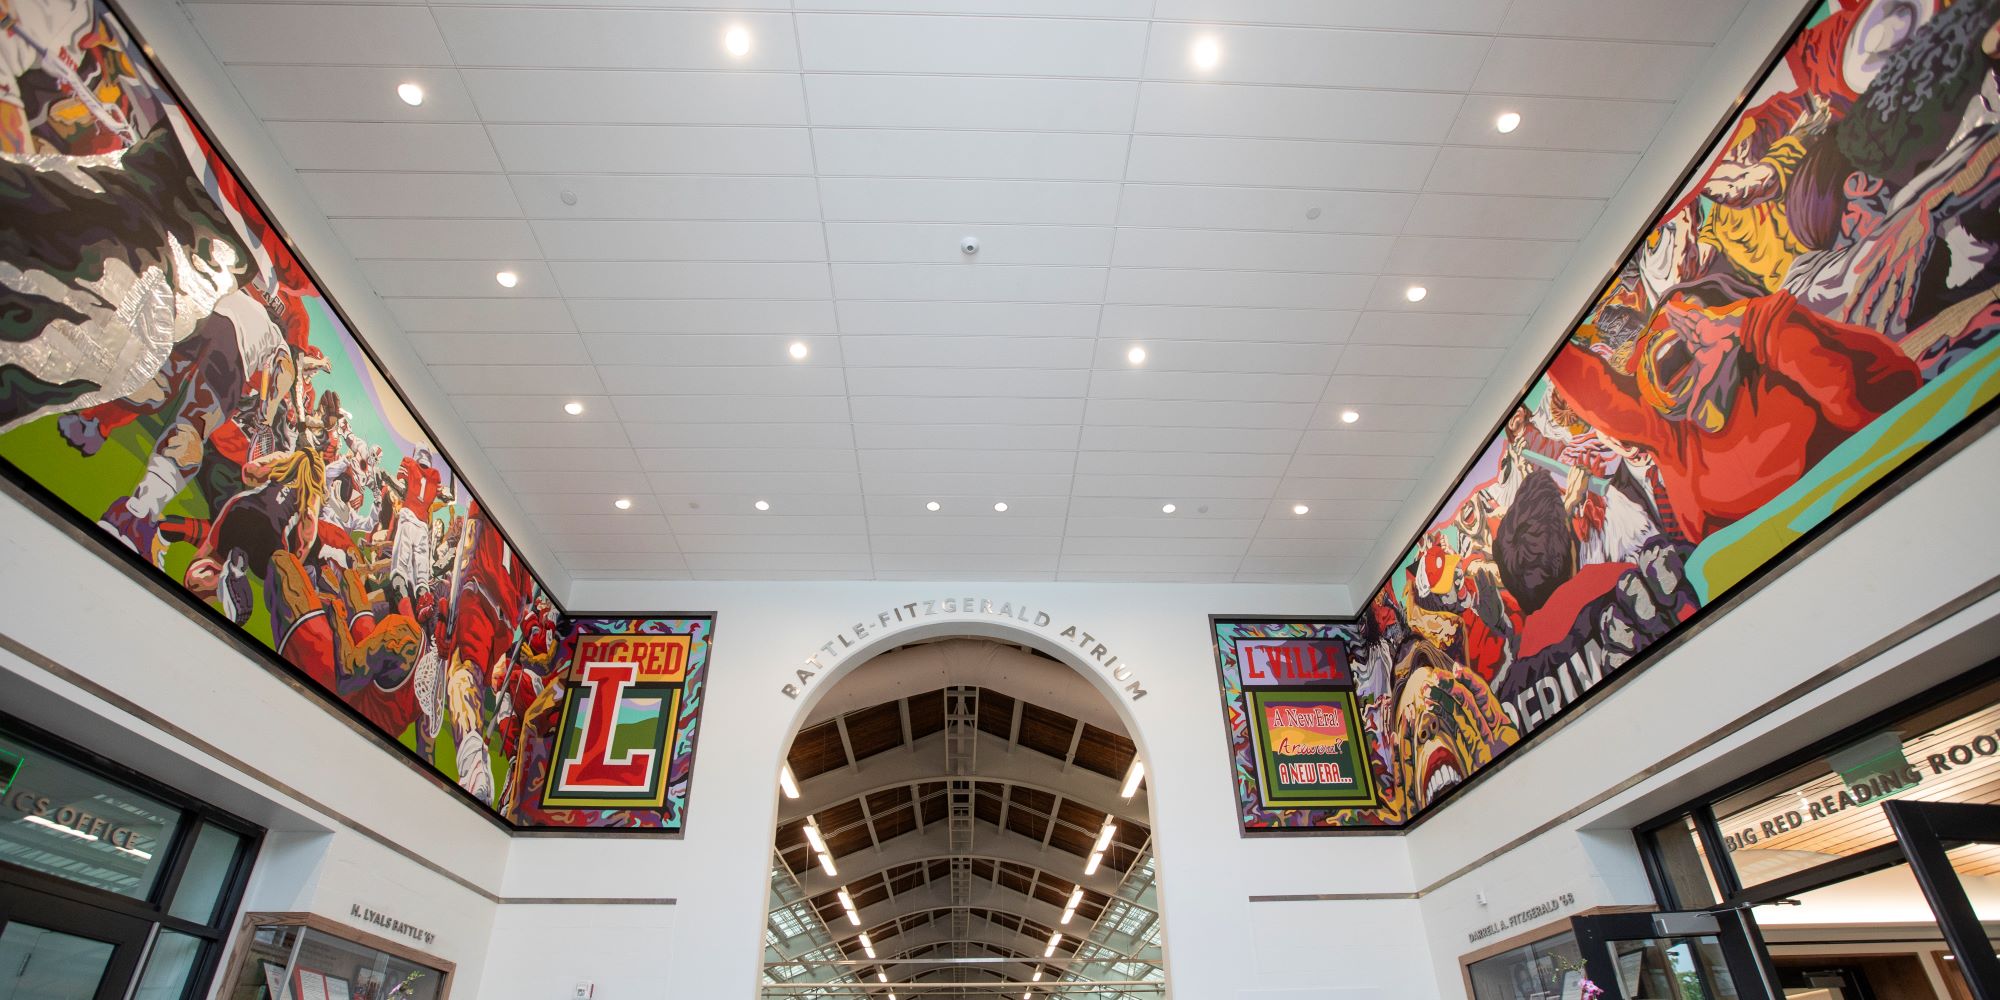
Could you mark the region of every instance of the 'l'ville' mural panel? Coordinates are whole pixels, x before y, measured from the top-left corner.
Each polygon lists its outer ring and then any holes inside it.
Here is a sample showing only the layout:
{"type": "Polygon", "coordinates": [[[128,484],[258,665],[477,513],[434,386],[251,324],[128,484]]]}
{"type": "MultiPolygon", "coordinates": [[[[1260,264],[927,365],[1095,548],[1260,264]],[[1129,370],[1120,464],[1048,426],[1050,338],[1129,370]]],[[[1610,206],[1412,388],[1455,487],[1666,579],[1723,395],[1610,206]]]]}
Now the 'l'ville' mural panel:
{"type": "Polygon", "coordinates": [[[681,667],[671,682],[657,671],[599,721],[621,727],[608,746],[634,734],[655,741],[645,793],[621,803],[602,795],[595,807],[545,810],[537,799],[558,737],[540,715],[561,713],[570,675],[560,611],[221,155],[108,6],[88,0],[13,0],[0,6],[0,434],[0,457],[11,479],[31,485],[332,697],[404,752],[504,820],[539,825],[681,828],[709,635],[706,621],[576,622],[569,627],[676,633],[681,667]],[[671,719],[650,694],[673,688],[671,719]]]}
{"type": "Polygon", "coordinates": [[[1594,690],[1703,608],[1724,597],[1923,450],[1988,411],[2000,381],[2000,0],[1836,0],[1815,4],[1771,68],[1537,379],[1355,621],[1343,623],[1216,621],[1214,629],[1245,830],[1404,823],[1594,690]],[[1259,717],[1245,701],[1244,649],[1265,637],[1334,639],[1346,655],[1378,785],[1376,808],[1292,806],[1259,776],[1259,717]]]}

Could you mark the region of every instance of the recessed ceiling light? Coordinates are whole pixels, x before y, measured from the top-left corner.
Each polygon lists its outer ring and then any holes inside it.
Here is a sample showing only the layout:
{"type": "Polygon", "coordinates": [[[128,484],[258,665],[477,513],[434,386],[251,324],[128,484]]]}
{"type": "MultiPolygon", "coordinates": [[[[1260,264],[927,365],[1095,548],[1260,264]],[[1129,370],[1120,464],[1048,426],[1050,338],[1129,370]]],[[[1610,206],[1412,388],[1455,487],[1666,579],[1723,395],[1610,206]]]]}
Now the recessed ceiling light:
{"type": "Polygon", "coordinates": [[[424,99],[424,89],[419,85],[412,82],[407,82],[397,86],[397,95],[404,103],[410,106],[420,106],[424,99]]]}
{"type": "Polygon", "coordinates": [[[1165,514],[1174,514],[1177,508],[1175,504],[1169,503],[1162,506],[1161,511],[1165,514]]]}
{"type": "Polygon", "coordinates": [[[519,281],[519,277],[517,273],[512,271],[504,270],[496,273],[495,277],[497,282],[503,287],[508,288],[516,287],[519,281]]]}
{"type": "Polygon", "coordinates": [[[614,507],[620,510],[629,510],[633,505],[633,501],[628,498],[619,498],[614,501],[614,507]]]}
{"type": "Polygon", "coordinates": [[[1127,356],[1128,362],[1134,365],[1143,364],[1147,357],[1147,353],[1143,347],[1135,346],[1128,351],[1127,356]]]}
{"type": "Polygon", "coordinates": [[[741,26],[733,26],[725,32],[724,43],[726,51],[732,56],[741,57],[747,54],[751,47],[751,38],[749,32],[741,26]]]}
{"type": "Polygon", "coordinates": [[[564,404],[563,408],[566,413],[573,416],[580,415],[584,412],[585,406],[579,401],[571,401],[564,404]]]}
{"type": "Polygon", "coordinates": [[[997,512],[1004,512],[1008,510],[1008,504],[1003,501],[1001,502],[996,502],[993,506],[993,510],[997,512]]]}
{"type": "Polygon", "coordinates": [[[1293,506],[1292,511],[1296,515],[1303,515],[1309,512],[1310,508],[1304,504],[1297,504],[1293,506]]]}
{"type": "Polygon", "coordinates": [[[1194,64],[1198,69],[1211,70],[1218,67],[1221,55],[1219,42],[1214,36],[1203,36],[1193,44],[1191,55],[1194,64]]]}
{"type": "Polygon", "coordinates": [[[1427,295],[1428,291],[1426,287],[1419,285],[1412,285],[1407,288],[1405,292],[1405,296],[1408,301],[1413,303],[1422,301],[1427,295]]]}
{"type": "Polygon", "coordinates": [[[941,504],[936,501],[930,501],[925,505],[927,510],[934,512],[941,510],[941,504]]]}
{"type": "Polygon", "coordinates": [[[1360,418],[1359,412],[1348,408],[1340,413],[1340,420],[1344,423],[1350,424],[1357,422],[1360,418]]]}
{"type": "Polygon", "coordinates": [[[1510,111],[1500,114],[1496,120],[1495,127],[1501,133],[1510,133],[1516,130],[1521,123],[1521,114],[1510,111]]]}
{"type": "Polygon", "coordinates": [[[761,499],[754,502],[754,507],[759,511],[769,511],[771,504],[767,501],[761,499]]]}
{"type": "Polygon", "coordinates": [[[802,360],[808,356],[809,352],[809,348],[807,344],[803,342],[793,342],[788,349],[790,355],[793,359],[802,360]]]}

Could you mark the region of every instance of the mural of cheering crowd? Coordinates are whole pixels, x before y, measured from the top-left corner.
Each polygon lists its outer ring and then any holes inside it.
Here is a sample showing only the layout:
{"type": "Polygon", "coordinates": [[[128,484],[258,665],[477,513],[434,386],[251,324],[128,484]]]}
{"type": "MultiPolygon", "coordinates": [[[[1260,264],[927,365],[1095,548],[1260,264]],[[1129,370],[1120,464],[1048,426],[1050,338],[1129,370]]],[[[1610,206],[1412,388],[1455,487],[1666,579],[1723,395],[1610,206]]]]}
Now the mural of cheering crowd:
{"type": "Polygon", "coordinates": [[[138,47],[106,8],[84,0],[4,0],[0,15],[0,210],[0,458],[301,672],[487,807],[512,816],[521,790],[519,718],[550,684],[559,622],[551,601],[198,129],[147,67],[138,47]]]}
{"type": "Polygon", "coordinates": [[[1353,624],[1324,629],[1345,639],[1384,810],[1268,810],[1241,794],[1246,829],[1406,821],[1591,691],[1682,622],[1729,592],[1923,448],[1977,415],[2000,389],[2000,0],[1831,0],[1813,9],[1774,67],[1679,192],[1353,624]]]}

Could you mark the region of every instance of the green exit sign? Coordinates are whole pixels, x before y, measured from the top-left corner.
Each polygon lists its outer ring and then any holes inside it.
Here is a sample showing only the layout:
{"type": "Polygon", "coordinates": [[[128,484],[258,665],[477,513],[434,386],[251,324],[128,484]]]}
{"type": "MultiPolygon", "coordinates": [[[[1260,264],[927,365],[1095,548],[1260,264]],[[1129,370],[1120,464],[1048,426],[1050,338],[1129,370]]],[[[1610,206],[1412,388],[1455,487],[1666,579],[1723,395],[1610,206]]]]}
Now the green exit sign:
{"type": "Polygon", "coordinates": [[[6,794],[25,762],[23,757],[0,748],[0,795],[6,794]]]}

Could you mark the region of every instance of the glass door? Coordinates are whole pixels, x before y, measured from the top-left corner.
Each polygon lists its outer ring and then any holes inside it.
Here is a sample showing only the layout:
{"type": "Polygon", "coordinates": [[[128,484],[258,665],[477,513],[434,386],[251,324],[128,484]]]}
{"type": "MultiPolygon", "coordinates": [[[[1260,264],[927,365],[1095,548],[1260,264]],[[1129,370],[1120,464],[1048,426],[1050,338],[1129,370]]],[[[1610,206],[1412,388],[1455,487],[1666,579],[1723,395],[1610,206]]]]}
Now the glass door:
{"type": "Polygon", "coordinates": [[[0,1000],[122,1000],[127,994],[151,930],[151,922],[0,882],[0,1000]]]}
{"type": "Polygon", "coordinates": [[[1589,980],[1603,990],[1603,1000],[1777,1000],[1776,979],[1769,968],[1752,918],[1745,909],[1707,912],[1628,913],[1579,917],[1572,920],[1589,980]]]}
{"type": "Polygon", "coordinates": [[[1984,870],[2000,852],[2000,805],[1901,800],[1884,803],[1883,810],[1952,951],[1956,966],[1976,1000],[2000,1000],[2000,960],[1978,917],[1961,876],[1961,869],[1984,870]]]}

